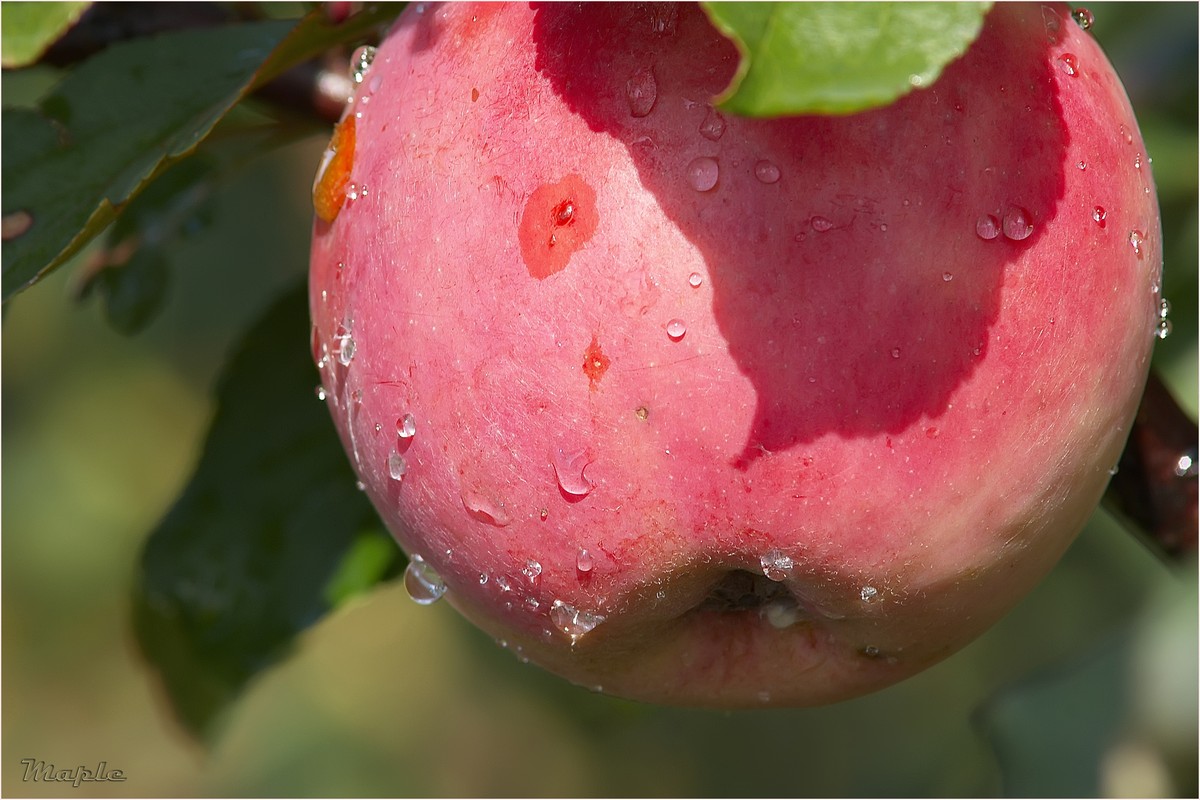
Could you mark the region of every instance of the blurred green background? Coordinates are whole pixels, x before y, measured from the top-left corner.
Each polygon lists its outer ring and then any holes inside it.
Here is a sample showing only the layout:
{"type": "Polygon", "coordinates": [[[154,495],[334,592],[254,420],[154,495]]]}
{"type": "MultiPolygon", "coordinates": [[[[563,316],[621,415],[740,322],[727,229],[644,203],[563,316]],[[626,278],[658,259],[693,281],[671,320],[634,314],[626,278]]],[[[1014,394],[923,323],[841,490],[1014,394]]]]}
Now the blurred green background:
{"type": "MultiPolygon", "coordinates": [[[[139,660],[129,627],[131,583],[142,540],[170,506],[192,471],[213,408],[210,391],[227,349],[279,292],[306,274],[312,173],[327,138],[320,134],[263,159],[222,187],[213,226],[179,251],[167,311],[141,335],[127,339],[109,330],[95,302],[76,303],[77,265],[69,265],[10,304],[3,327],[3,589],[3,749],[0,790],[5,796],[348,795],[736,795],[1193,795],[1197,792],[1197,603],[1195,563],[1168,568],[1101,511],[1049,578],[993,630],[948,661],[897,687],[829,708],[728,713],[662,709],[598,696],[522,664],[442,604],[419,608],[391,584],[323,621],[304,636],[296,655],[255,682],[209,751],[192,742],[172,719],[153,675],[139,660]],[[21,758],[37,758],[66,768],[103,762],[126,773],[127,782],[73,787],[22,781],[21,758]]],[[[1155,364],[1193,419],[1197,409],[1197,5],[1132,3],[1093,6],[1097,35],[1125,80],[1142,125],[1165,211],[1165,296],[1172,301],[1174,334],[1159,345],[1155,364]]],[[[54,81],[53,73],[4,74],[5,101],[54,81]]]]}

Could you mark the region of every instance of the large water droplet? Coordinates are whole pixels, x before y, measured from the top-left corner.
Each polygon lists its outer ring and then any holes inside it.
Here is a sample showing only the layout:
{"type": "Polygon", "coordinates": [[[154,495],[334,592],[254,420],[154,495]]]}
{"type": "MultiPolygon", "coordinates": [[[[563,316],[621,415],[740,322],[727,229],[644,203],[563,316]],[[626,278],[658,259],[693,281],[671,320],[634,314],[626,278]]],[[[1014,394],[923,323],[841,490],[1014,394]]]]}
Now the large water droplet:
{"type": "Polygon", "coordinates": [[[393,480],[400,481],[403,479],[408,470],[408,466],[406,461],[401,454],[393,450],[388,457],[388,471],[390,476],[393,480]]]}
{"type": "Polygon", "coordinates": [[[605,616],[597,613],[580,610],[561,600],[555,600],[552,604],[550,612],[551,621],[559,631],[568,636],[573,644],[605,620],[605,616]]]}
{"type": "Polygon", "coordinates": [[[590,573],[594,566],[594,559],[590,552],[585,548],[580,548],[577,553],[576,568],[581,573],[590,573]]]}
{"type": "Polygon", "coordinates": [[[639,118],[648,116],[656,103],[657,97],[657,85],[653,70],[648,66],[635,72],[626,83],[626,94],[631,116],[639,118]]]}
{"type": "Polygon", "coordinates": [[[689,276],[688,281],[689,285],[694,288],[697,288],[701,286],[703,282],[703,276],[698,272],[692,272],[689,276]]]}
{"type": "Polygon", "coordinates": [[[976,225],[976,232],[979,238],[986,240],[993,240],[1000,234],[1000,223],[994,215],[989,214],[985,214],[978,219],[976,225]]]}
{"type": "Polygon", "coordinates": [[[791,572],[794,566],[793,559],[775,548],[764,553],[760,558],[760,562],[763,573],[768,579],[776,582],[785,580],[791,572]]]}
{"type": "Polygon", "coordinates": [[[1140,231],[1135,229],[1130,231],[1128,240],[1136,255],[1140,260],[1143,256],[1142,246],[1145,240],[1145,235],[1140,231]]]}
{"type": "Polygon", "coordinates": [[[533,559],[528,559],[525,565],[521,570],[528,583],[532,586],[536,586],[540,580],[540,577],[543,570],[542,565],[537,561],[533,559]]]}
{"type": "Polygon", "coordinates": [[[696,191],[705,192],[712,190],[717,184],[719,176],[719,165],[715,158],[703,156],[692,160],[687,168],[687,179],[690,186],[696,191]]]}
{"type": "Polygon", "coordinates": [[[421,605],[429,605],[440,599],[446,593],[446,586],[440,575],[419,555],[413,554],[405,571],[404,584],[406,590],[412,600],[421,605]]]}
{"type": "Polygon", "coordinates": [[[1078,62],[1076,56],[1071,53],[1064,53],[1058,57],[1062,71],[1069,76],[1077,76],[1078,70],[1078,62]]]}
{"type": "Polygon", "coordinates": [[[722,114],[713,107],[709,106],[705,117],[700,126],[699,131],[702,136],[711,141],[717,141],[722,137],[726,129],[726,122],[722,114]]]}
{"type": "Polygon", "coordinates": [[[682,319],[676,318],[669,321],[666,326],[666,331],[669,338],[673,341],[680,341],[686,335],[687,329],[686,323],[682,319]]]}
{"type": "Polygon", "coordinates": [[[1133,133],[1126,125],[1122,124],[1119,127],[1119,134],[1127,144],[1133,144],[1133,133]]]}
{"type": "Polygon", "coordinates": [[[860,599],[865,603],[870,603],[876,600],[878,593],[877,589],[872,586],[868,585],[863,587],[860,592],[860,599]]]}
{"type": "Polygon", "coordinates": [[[560,447],[554,451],[552,462],[558,484],[563,491],[570,495],[577,497],[583,497],[590,493],[594,487],[590,480],[584,475],[584,471],[590,462],[588,458],[586,449],[570,451],[560,447]]]}
{"type": "Polygon", "coordinates": [[[502,501],[497,500],[486,494],[475,490],[464,490],[461,495],[463,505],[471,516],[486,523],[499,527],[504,527],[511,523],[511,516],[502,501]]]}
{"type": "Polygon", "coordinates": [[[1033,226],[1029,212],[1023,208],[1014,206],[1009,208],[1005,213],[1002,224],[1003,234],[1010,240],[1019,241],[1027,238],[1033,233],[1033,226]]]}
{"type": "Polygon", "coordinates": [[[773,163],[767,160],[760,160],[755,164],[754,172],[757,179],[764,184],[773,184],[779,181],[781,174],[780,169],[773,163]]]}
{"type": "Polygon", "coordinates": [[[339,363],[343,366],[349,366],[355,354],[356,346],[351,331],[351,322],[349,318],[338,325],[334,337],[334,352],[339,363]]]}
{"type": "Polygon", "coordinates": [[[1197,472],[1196,465],[1196,460],[1191,454],[1184,454],[1179,457],[1174,468],[1174,474],[1181,478],[1194,476],[1197,472]]]}
{"type": "Polygon", "coordinates": [[[1092,216],[1093,220],[1103,229],[1106,225],[1106,219],[1107,213],[1104,207],[1098,205],[1093,208],[1092,216]]]}
{"type": "Polygon", "coordinates": [[[826,232],[833,228],[833,223],[827,218],[817,215],[819,216],[813,216],[810,220],[810,225],[813,230],[819,232],[826,232]]]}
{"type": "Polygon", "coordinates": [[[1078,7],[1072,13],[1072,17],[1077,24],[1084,30],[1088,30],[1094,25],[1094,16],[1090,10],[1084,7],[1078,7]]]}
{"type": "Polygon", "coordinates": [[[410,413],[406,413],[403,417],[397,420],[397,435],[402,439],[410,439],[415,435],[416,429],[414,416],[410,413]]]}

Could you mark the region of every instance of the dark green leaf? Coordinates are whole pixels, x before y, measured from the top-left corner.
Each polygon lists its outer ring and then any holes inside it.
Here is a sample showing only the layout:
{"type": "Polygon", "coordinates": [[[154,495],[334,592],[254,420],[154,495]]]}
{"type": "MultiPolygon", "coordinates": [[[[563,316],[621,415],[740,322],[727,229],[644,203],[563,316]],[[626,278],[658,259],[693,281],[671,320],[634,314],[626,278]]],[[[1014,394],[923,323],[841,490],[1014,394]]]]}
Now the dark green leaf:
{"type": "Polygon", "coordinates": [[[79,17],[90,4],[89,2],[5,2],[0,7],[0,39],[2,43],[0,63],[4,68],[22,67],[36,62],[43,52],[59,38],[79,17]]]}
{"type": "Polygon", "coordinates": [[[169,277],[167,261],[159,249],[144,248],[137,250],[126,264],[103,268],[89,284],[88,289],[97,291],[104,302],[105,315],[114,329],[123,334],[131,335],[140,331],[153,319],[166,296],[169,277]]]}
{"type": "Polygon", "coordinates": [[[7,237],[2,251],[4,301],[70,257],[114,220],[127,202],[169,166],[191,153],[230,109],[248,93],[290,67],[341,41],[352,41],[396,12],[392,9],[369,8],[340,25],[330,24],[318,10],[301,21],[265,21],[218,28],[181,31],[112,45],[71,72],[41,104],[43,115],[61,126],[61,134],[45,121],[35,123],[26,112],[5,111],[3,215],[25,214],[33,223],[19,235],[7,237]],[[31,144],[15,141],[14,124],[33,129],[39,137],[31,144]]]}
{"type": "Polygon", "coordinates": [[[135,624],[140,648],[159,672],[182,720],[193,733],[208,733],[222,710],[254,675],[284,655],[297,634],[325,614],[334,604],[363,589],[402,562],[399,548],[381,541],[378,521],[365,495],[356,488],[355,478],[324,405],[313,394],[319,379],[308,350],[307,294],[300,288],[290,293],[253,328],[224,374],[218,390],[219,406],[198,467],[182,497],[149,539],[143,555],[135,599],[135,624]]]}
{"type": "Polygon", "coordinates": [[[867,2],[761,3],[711,2],[703,4],[714,25],[736,43],[741,55],[739,70],[720,101],[725,109],[747,116],[775,116],[817,113],[844,114],[886,105],[916,87],[932,84],[945,65],[962,54],[979,33],[989,3],[867,2]]]}

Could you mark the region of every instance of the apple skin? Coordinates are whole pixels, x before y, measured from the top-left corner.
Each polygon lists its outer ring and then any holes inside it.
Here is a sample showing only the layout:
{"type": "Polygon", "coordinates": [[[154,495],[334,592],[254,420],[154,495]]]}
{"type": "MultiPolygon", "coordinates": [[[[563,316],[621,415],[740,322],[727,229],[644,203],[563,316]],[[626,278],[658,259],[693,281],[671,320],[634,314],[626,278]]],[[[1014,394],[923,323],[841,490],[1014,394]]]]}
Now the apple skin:
{"type": "Polygon", "coordinates": [[[1124,90],[1106,57],[1064,6],[996,4],[978,41],[935,82],[884,108],[847,116],[756,120],[718,114],[710,103],[732,77],[737,53],[695,6],[410,5],[380,47],[347,112],[357,124],[353,147],[339,156],[347,193],[341,209],[314,223],[311,268],[312,343],[333,419],[369,496],[403,549],[440,573],[455,608],[517,654],[583,686],[649,702],[716,707],[822,704],[864,694],[908,677],[954,652],[998,620],[1053,567],[1098,502],[1121,451],[1145,381],[1158,315],[1162,232],[1148,158],[1124,90]]]}

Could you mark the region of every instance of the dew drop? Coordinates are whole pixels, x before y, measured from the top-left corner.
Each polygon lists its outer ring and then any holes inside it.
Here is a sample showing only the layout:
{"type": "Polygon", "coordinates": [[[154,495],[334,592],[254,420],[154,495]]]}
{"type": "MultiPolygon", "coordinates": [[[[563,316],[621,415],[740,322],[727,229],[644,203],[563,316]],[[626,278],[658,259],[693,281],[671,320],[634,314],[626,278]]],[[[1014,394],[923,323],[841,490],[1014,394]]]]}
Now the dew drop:
{"type": "Polygon", "coordinates": [[[1103,229],[1106,225],[1106,219],[1107,213],[1104,207],[1098,205],[1093,208],[1092,216],[1093,220],[1103,229]]]}
{"type": "Polygon", "coordinates": [[[1143,257],[1142,246],[1145,240],[1145,235],[1140,231],[1135,229],[1130,231],[1128,240],[1136,255],[1140,259],[1143,257]]]}
{"type": "Polygon", "coordinates": [[[594,487],[584,474],[585,469],[591,463],[588,459],[586,448],[575,451],[569,451],[563,448],[557,448],[553,455],[553,466],[558,484],[563,491],[570,495],[577,497],[583,497],[589,494],[594,487]]]}
{"type": "Polygon", "coordinates": [[[794,567],[794,563],[791,557],[776,549],[771,549],[760,556],[760,562],[763,573],[768,579],[778,582],[786,579],[794,567]]]}
{"type": "Polygon", "coordinates": [[[1087,165],[1085,161],[1081,160],[1077,163],[1077,167],[1080,171],[1084,171],[1087,169],[1087,165]]]}
{"type": "Polygon", "coordinates": [[[328,395],[327,391],[323,385],[317,385],[315,392],[316,396],[319,401],[325,401],[328,395]]]}
{"type": "Polygon", "coordinates": [[[577,570],[581,573],[590,573],[594,565],[594,561],[590,552],[584,548],[580,548],[577,553],[576,566],[577,570]]]}
{"type": "Polygon", "coordinates": [[[369,93],[373,94],[379,91],[382,85],[382,75],[374,75],[369,82],[368,87],[369,93]]]}
{"type": "Polygon", "coordinates": [[[1119,471],[1119,464],[1115,464],[1110,468],[1108,470],[1108,474],[1111,476],[1115,476],[1119,471]]]}
{"type": "Polygon", "coordinates": [[[18,210],[4,215],[0,220],[0,240],[9,241],[16,239],[29,231],[33,223],[33,217],[28,211],[18,210]]]}
{"type": "Polygon", "coordinates": [[[860,593],[860,597],[863,603],[872,603],[877,597],[878,592],[875,587],[869,585],[862,587],[860,593]]]}
{"type": "Polygon", "coordinates": [[[542,571],[542,567],[540,563],[533,559],[527,559],[525,566],[521,569],[522,573],[531,586],[536,586],[539,582],[542,571]]]}
{"type": "Polygon", "coordinates": [[[353,81],[356,85],[362,83],[376,55],[376,48],[368,45],[365,45],[358,48],[351,57],[351,76],[353,81]]]}
{"type": "Polygon", "coordinates": [[[410,439],[416,434],[416,429],[414,416],[410,413],[406,413],[402,418],[398,419],[396,424],[397,434],[401,439],[410,439]]]}
{"type": "Polygon", "coordinates": [[[480,573],[478,581],[480,585],[485,585],[489,582],[489,577],[487,573],[480,573]]]}
{"type": "Polygon", "coordinates": [[[402,455],[393,450],[388,457],[388,471],[391,478],[396,481],[401,481],[409,469],[406,461],[402,455]]]}
{"type": "Polygon", "coordinates": [[[813,230],[819,232],[825,232],[833,228],[833,223],[828,219],[822,216],[813,216],[810,220],[810,225],[813,230]]]}
{"type": "Polygon", "coordinates": [[[351,322],[348,318],[337,326],[334,336],[334,352],[339,363],[343,366],[349,366],[354,356],[356,347],[351,331],[351,322]]]}
{"type": "Polygon", "coordinates": [[[654,5],[650,11],[651,29],[657,36],[665,37],[675,34],[678,22],[678,7],[674,4],[654,5]]]}
{"type": "Polygon", "coordinates": [[[780,170],[776,165],[767,160],[761,160],[756,163],[754,170],[754,174],[759,181],[765,184],[773,184],[779,181],[781,175],[780,170]]]}
{"type": "Polygon", "coordinates": [[[1080,7],[1073,10],[1072,17],[1077,24],[1084,30],[1088,30],[1094,25],[1094,16],[1090,10],[1084,7],[1080,7]]]}
{"type": "Polygon", "coordinates": [[[1159,317],[1161,319],[1166,319],[1169,315],[1171,308],[1170,302],[1164,298],[1160,300],[1158,311],[1159,317]]]}
{"type": "Polygon", "coordinates": [[[673,341],[680,341],[685,335],[687,331],[686,323],[681,319],[676,318],[669,321],[666,326],[666,331],[669,338],[673,341]]]}
{"type": "Polygon", "coordinates": [[[942,277],[943,282],[951,282],[954,277],[952,273],[947,271],[948,272],[943,272],[942,277]]]}
{"type": "Polygon", "coordinates": [[[641,118],[649,115],[657,100],[657,84],[652,69],[647,67],[636,71],[626,83],[626,94],[631,116],[641,118]]]}
{"type": "Polygon", "coordinates": [[[687,168],[687,180],[692,189],[699,192],[706,192],[712,190],[717,185],[719,174],[719,165],[715,158],[703,156],[692,160],[687,168]]]}
{"type": "Polygon", "coordinates": [[[551,621],[559,631],[568,636],[573,644],[600,624],[605,620],[605,616],[596,613],[580,610],[561,600],[555,600],[552,604],[550,612],[551,621]]]}
{"type": "Polygon", "coordinates": [[[722,114],[713,107],[709,106],[705,117],[700,126],[699,131],[702,136],[711,141],[717,141],[722,137],[726,129],[726,122],[722,114]]]}
{"type": "Polygon", "coordinates": [[[1029,212],[1022,208],[1014,206],[1008,209],[1003,217],[1002,227],[1005,237],[1011,240],[1018,241],[1028,238],[1033,233],[1033,227],[1030,217],[1029,212]]]}
{"type": "Polygon", "coordinates": [[[511,523],[511,517],[502,501],[498,501],[483,493],[472,490],[462,491],[461,498],[464,506],[471,516],[485,523],[499,527],[504,527],[511,523]]]}
{"type": "Polygon", "coordinates": [[[421,605],[429,605],[440,599],[446,593],[446,586],[440,575],[419,555],[413,554],[405,571],[404,580],[404,586],[412,600],[421,605]]]}
{"type": "Polygon", "coordinates": [[[701,286],[703,282],[703,276],[698,272],[692,272],[689,276],[688,281],[689,285],[694,288],[697,288],[701,286]]]}
{"type": "Polygon", "coordinates": [[[1126,143],[1127,144],[1133,144],[1133,135],[1131,130],[1122,123],[1119,127],[1119,133],[1126,143]]]}
{"type": "Polygon", "coordinates": [[[549,511],[547,507],[543,507],[539,509],[539,519],[543,521],[547,520],[549,515],[549,511]]]}
{"type": "Polygon", "coordinates": [[[979,238],[986,240],[993,240],[1000,234],[1000,223],[994,215],[989,214],[985,214],[978,219],[976,225],[976,232],[979,238]]]}
{"type": "Polygon", "coordinates": [[[892,359],[899,359],[901,355],[901,351],[899,347],[893,348],[890,352],[892,359]]]}
{"type": "Polygon", "coordinates": [[[1165,318],[1159,320],[1157,327],[1155,331],[1155,336],[1160,340],[1164,340],[1172,333],[1173,326],[1170,320],[1165,318]]]}
{"type": "Polygon", "coordinates": [[[1062,71],[1069,76],[1075,77],[1078,72],[1078,64],[1076,56],[1071,53],[1064,53],[1058,57],[1062,71]]]}

